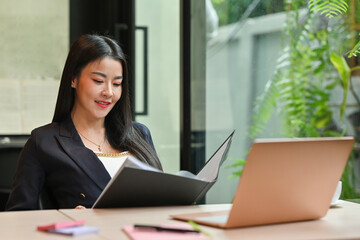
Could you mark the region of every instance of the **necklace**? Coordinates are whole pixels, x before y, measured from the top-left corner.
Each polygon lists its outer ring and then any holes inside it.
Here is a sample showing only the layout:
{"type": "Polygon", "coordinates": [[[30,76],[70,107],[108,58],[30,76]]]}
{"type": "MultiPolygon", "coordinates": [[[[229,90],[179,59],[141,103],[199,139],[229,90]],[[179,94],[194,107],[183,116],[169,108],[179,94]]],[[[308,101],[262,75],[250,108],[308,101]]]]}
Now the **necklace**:
{"type": "Polygon", "coordinates": [[[102,145],[105,143],[106,139],[105,137],[104,140],[101,144],[98,144],[89,139],[80,132],[79,133],[79,134],[91,143],[98,147],[99,152],[103,151],[102,150],[102,145]]]}

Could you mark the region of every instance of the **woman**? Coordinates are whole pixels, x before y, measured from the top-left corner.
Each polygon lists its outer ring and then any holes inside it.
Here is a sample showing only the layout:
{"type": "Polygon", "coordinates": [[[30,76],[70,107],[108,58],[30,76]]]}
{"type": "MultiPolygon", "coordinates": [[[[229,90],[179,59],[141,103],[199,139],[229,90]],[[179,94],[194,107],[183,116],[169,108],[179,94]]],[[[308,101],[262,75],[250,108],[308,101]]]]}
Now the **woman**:
{"type": "Polygon", "coordinates": [[[51,208],[73,208],[78,206],[91,207],[106,185],[125,159],[127,155],[131,154],[140,160],[156,168],[161,169],[161,165],[155,151],[149,130],[143,125],[132,121],[129,99],[126,61],[122,50],[115,41],[107,37],[95,35],[85,35],[76,40],[71,48],[62,74],[56,107],[52,123],[33,130],[20,156],[12,190],[6,208],[8,210],[15,210],[38,209],[40,195],[47,199],[51,199],[51,208]]]}

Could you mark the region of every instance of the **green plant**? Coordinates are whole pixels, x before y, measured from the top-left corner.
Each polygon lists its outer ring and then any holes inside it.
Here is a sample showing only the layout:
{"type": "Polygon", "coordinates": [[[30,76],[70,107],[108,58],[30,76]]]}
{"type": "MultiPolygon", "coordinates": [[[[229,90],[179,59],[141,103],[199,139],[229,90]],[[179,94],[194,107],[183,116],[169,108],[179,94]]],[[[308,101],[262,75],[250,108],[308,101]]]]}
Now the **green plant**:
{"type": "MultiPolygon", "coordinates": [[[[335,53],[331,53],[331,61],[337,70],[341,78],[344,90],[345,89],[350,89],[355,98],[356,101],[360,108],[360,100],[356,93],[351,84],[351,72],[355,71],[360,69],[360,66],[350,68],[345,58],[342,56],[335,53]]],[[[343,101],[341,105],[341,117],[344,113],[346,108],[346,105],[347,91],[344,91],[343,101]]]]}
{"type": "MultiPolygon", "coordinates": [[[[355,71],[360,69],[360,66],[350,68],[345,58],[341,55],[339,55],[332,51],[330,58],[331,61],[340,75],[341,79],[342,86],[344,90],[343,99],[340,109],[340,122],[345,112],[348,88],[351,91],[359,107],[360,107],[360,100],[358,96],[353,87],[351,80],[351,72],[355,71]]],[[[341,198],[346,199],[358,198],[359,196],[356,192],[354,188],[354,184],[356,181],[354,170],[355,159],[354,152],[352,152],[347,165],[345,169],[342,177],[342,181],[344,182],[341,198]]],[[[310,10],[315,11],[322,11],[322,14],[324,14],[330,18],[339,14],[343,14],[347,12],[347,8],[348,6],[346,2],[342,0],[334,1],[329,8],[329,1],[324,1],[318,0],[316,1],[318,5],[310,3],[315,1],[310,0],[309,3],[310,10]],[[320,8],[317,6],[323,6],[320,8]]],[[[360,41],[348,52],[347,57],[350,58],[356,56],[360,53],[360,41]]]]}
{"type": "MultiPolygon", "coordinates": [[[[284,29],[283,49],[278,61],[274,75],[268,82],[263,93],[255,103],[254,114],[249,136],[253,138],[263,131],[268,120],[275,111],[279,112],[283,119],[283,131],[281,135],[289,137],[312,137],[343,136],[346,130],[344,127],[335,125],[335,116],[330,104],[330,96],[337,85],[343,86],[343,99],[340,109],[339,123],[341,123],[345,111],[347,95],[350,84],[350,70],[344,58],[334,53],[339,51],[343,52],[350,48],[349,27],[346,21],[337,15],[346,13],[348,5],[344,0],[310,0],[307,13],[303,17],[300,13],[304,0],[285,0],[287,17],[284,29]],[[336,71],[340,73],[341,79],[336,71]]],[[[354,156],[349,161],[343,176],[344,193],[343,198],[357,197],[353,185],[354,180],[353,167],[354,156]]],[[[240,160],[232,165],[242,169],[244,163],[240,160]]],[[[355,54],[359,52],[359,42],[350,53],[355,54]]]]}
{"type": "MultiPolygon", "coordinates": [[[[253,120],[250,130],[251,139],[264,130],[265,124],[276,109],[280,109],[280,113],[283,117],[284,121],[283,126],[284,131],[282,135],[293,137],[339,136],[343,134],[341,130],[334,128],[333,113],[329,104],[331,94],[333,90],[339,83],[338,77],[333,70],[335,70],[330,60],[331,52],[337,48],[344,45],[347,41],[347,28],[345,22],[331,27],[333,30],[329,31],[329,22],[325,19],[319,18],[318,15],[311,11],[307,13],[304,20],[301,19],[299,7],[303,1],[297,0],[287,4],[287,18],[284,30],[285,36],[283,42],[284,46],[278,62],[274,76],[268,82],[264,92],[257,100],[255,106],[253,120]]],[[[346,93],[348,88],[344,88],[346,93]]]]}
{"type": "MultiPolygon", "coordinates": [[[[321,12],[319,13],[328,17],[328,18],[332,18],[337,16],[340,15],[345,15],[348,10],[349,6],[346,0],[309,0],[309,10],[316,13],[321,12]]],[[[360,41],[349,51],[348,55],[348,59],[349,58],[353,56],[357,56],[360,52],[360,41]]]]}

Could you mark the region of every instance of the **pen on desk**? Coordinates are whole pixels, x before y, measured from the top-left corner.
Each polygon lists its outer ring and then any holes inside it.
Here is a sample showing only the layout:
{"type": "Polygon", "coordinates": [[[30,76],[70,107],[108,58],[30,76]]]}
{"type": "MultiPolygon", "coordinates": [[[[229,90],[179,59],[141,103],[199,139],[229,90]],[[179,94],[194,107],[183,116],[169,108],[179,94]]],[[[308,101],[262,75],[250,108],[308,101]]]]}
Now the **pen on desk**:
{"type": "Polygon", "coordinates": [[[134,227],[134,228],[141,229],[152,229],[158,231],[169,231],[173,232],[188,233],[199,233],[199,231],[198,230],[184,229],[174,228],[164,227],[152,225],[135,224],[134,227]]]}

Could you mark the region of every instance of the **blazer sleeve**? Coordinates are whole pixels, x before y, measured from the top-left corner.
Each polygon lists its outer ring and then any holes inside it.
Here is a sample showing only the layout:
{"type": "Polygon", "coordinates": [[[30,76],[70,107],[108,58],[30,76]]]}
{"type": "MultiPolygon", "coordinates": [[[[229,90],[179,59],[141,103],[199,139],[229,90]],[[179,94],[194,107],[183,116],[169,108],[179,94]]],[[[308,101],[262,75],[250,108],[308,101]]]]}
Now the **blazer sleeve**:
{"type": "Polygon", "coordinates": [[[39,161],[38,152],[37,154],[36,137],[32,132],[30,137],[20,154],[19,158],[12,188],[5,210],[21,210],[38,209],[38,204],[39,194],[44,185],[45,179],[45,172],[39,161]]]}

